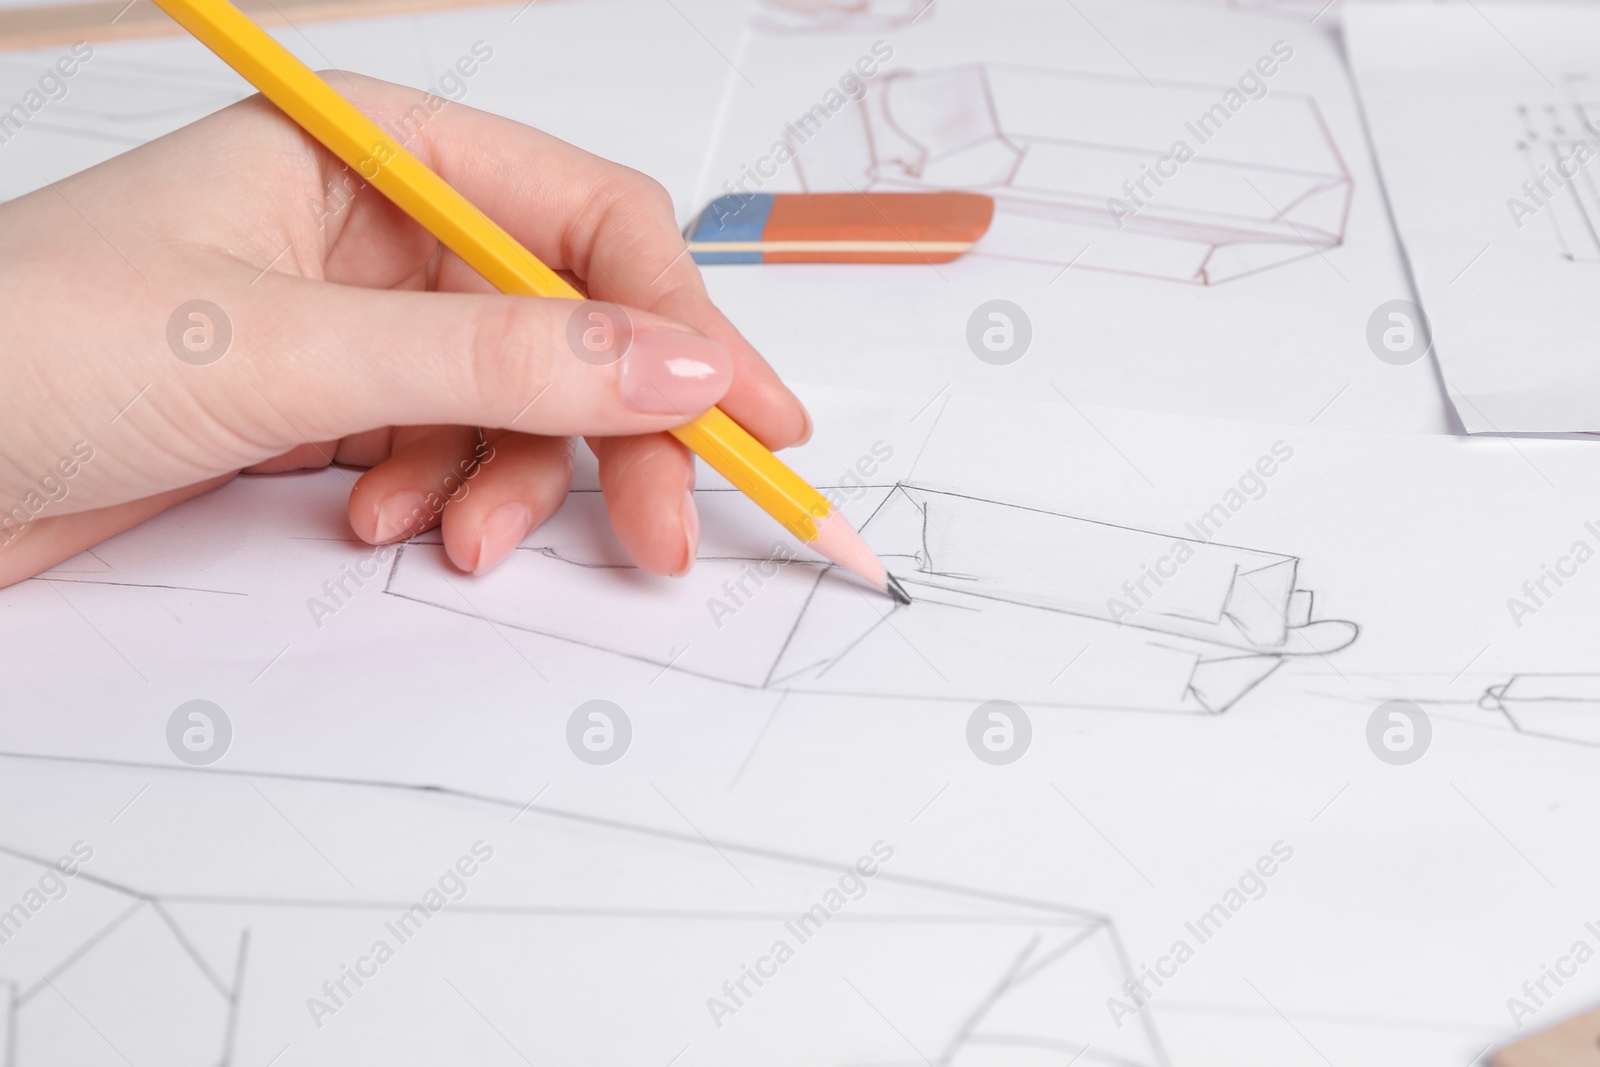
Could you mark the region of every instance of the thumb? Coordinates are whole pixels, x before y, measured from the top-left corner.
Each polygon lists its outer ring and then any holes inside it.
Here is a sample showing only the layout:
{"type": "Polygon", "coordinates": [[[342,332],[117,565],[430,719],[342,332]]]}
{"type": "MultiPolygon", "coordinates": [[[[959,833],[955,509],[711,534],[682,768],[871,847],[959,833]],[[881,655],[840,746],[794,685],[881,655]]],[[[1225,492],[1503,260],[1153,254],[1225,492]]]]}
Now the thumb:
{"type": "Polygon", "coordinates": [[[659,315],[604,302],[500,295],[370,289],[284,277],[251,301],[248,333],[263,343],[242,345],[282,394],[273,401],[297,413],[301,429],[313,440],[335,439],[380,426],[442,424],[472,425],[554,436],[651,434],[689,421],[714,405],[732,384],[733,359],[721,344],[659,315]]]}

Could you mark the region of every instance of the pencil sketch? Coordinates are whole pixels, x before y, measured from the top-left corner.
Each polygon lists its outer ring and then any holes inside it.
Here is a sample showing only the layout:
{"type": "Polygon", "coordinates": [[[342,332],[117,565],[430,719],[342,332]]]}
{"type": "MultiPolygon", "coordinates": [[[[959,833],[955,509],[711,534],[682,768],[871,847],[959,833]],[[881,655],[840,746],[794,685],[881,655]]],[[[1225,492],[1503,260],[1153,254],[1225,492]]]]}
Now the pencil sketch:
{"type": "Polygon", "coordinates": [[[1587,162],[1600,153],[1600,130],[1595,129],[1594,116],[1600,113],[1600,105],[1574,100],[1569,103],[1520,104],[1515,108],[1522,130],[1516,148],[1528,173],[1527,199],[1518,201],[1530,214],[1542,207],[1560,255],[1569,262],[1600,263],[1600,189],[1587,162]]]}
{"type": "Polygon", "coordinates": [[[768,32],[790,34],[869,31],[904,28],[932,17],[936,0],[758,0],[752,19],[753,27],[768,32]]]}
{"type": "Polygon", "coordinates": [[[1323,253],[1342,244],[1354,183],[1313,97],[1278,91],[1247,102],[1236,87],[1167,82],[993,63],[977,63],[923,71],[893,70],[876,80],[872,90],[817,130],[792,126],[787,135],[803,188],[814,191],[960,189],[990,194],[996,201],[995,223],[973,253],[1203,285],[1218,284],[1323,253]]]}
{"type": "MultiPolygon", "coordinates": [[[[384,589],[388,595],[624,656],[662,668],[751,689],[957,701],[1008,699],[1036,706],[1223,713],[1292,656],[1329,656],[1355,641],[1355,623],[1313,618],[1313,594],[1297,586],[1297,558],[1217,543],[1205,516],[1183,538],[908,484],[862,488],[862,534],[914,597],[911,606],[893,606],[827,565],[797,558],[780,544],[771,550],[705,545],[690,576],[668,583],[643,576],[618,554],[593,548],[605,519],[598,493],[575,493],[557,518],[535,533],[466,601],[438,543],[412,542],[396,555],[384,589]],[[614,622],[619,609],[637,622],[622,633],[614,622]]],[[[737,529],[738,498],[727,490],[696,493],[706,529],[737,529]]]]}
{"type": "MultiPolygon", "coordinates": [[[[225,812],[230,833],[183,840],[157,818],[123,829],[136,846],[93,861],[98,869],[40,914],[0,959],[0,992],[8,1004],[4,1067],[99,1062],[114,1048],[130,1061],[193,1066],[265,1063],[293,1043],[300,1063],[334,1063],[355,1042],[376,1062],[401,1054],[419,1026],[438,1036],[451,965],[541,1006],[535,1029],[541,1046],[588,1049],[598,1062],[636,1061],[640,1037],[677,1045],[686,1033],[701,1047],[696,1062],[745,1062],[759,1049],[787,1048],[785,1062],[840,1067],[904,1061],[908,1043],[938,1064],[966,1064],[1020,1051],[1117,1067],[1167,1067],[1168,1061],[1148,1013],[1114,1028],[1104,1006],[1135,973],[1112,918],[1100,912],[923,879],[893,868],[893,845],[875,846],[882,867],[850,884],[854,896],[802,931],[804,965],[791,965],[761,998],[768,1010],[726,1029],[714,1026],[703,1003],[776,937],[800,938],[791,927],[818,893],[856,865],[573,812],[510,797],[428,784],[6,752],[0,762],[37,797],[124,796],[144,784],[180,811],[225,812]],[[508,875],[491,887],[487,874],[470,875],[395,947],[409,959],[394,979],[328,955],[323,943],[334,938],[365,949],[371,935],[398,939],[383,919],[406,914],[418,888],[391,873],[380,842],[393,833],[412,850],[420,826],[450,845],[473,840],[480,867],[508,875]],[[359,878],[361,889],[329,882],[333,858],[283,834],[279,810],[359,814],[364,832],[336,854],[359,878]],[[338,1014],[338,1030],[317,1028],[307,1013],[308,996],[339,1013],[347,1003],[384,1002],[374,1015],[338,1014]],[[850,990],[872,990],[898,1020],[890,1030],[850,990]],[[596,1027],[591,1013],[599,1007],[630,1027],[596,1027]],[[263,849],[274,872],[269,889],[258,882],[263,849]],[[613,949],[626,952],[629,980],[619,980],[613,949]],[[318,987],[330,965],[341,979],[328,994],[318,987]]],[[[49,833],[36,821],[7,827],[0,843],[0,887],[8,890],[53,866],[36,841],[49,833]]]]}
{"type": "Polygon", "coordinates": [[[1600,748],[1600,674],[1588,673],[1565,674],[1515,674],[1507,681],[1487,687],[1478,707],[1501,714],[1514,731],[1531,736],[1600,748]]]}

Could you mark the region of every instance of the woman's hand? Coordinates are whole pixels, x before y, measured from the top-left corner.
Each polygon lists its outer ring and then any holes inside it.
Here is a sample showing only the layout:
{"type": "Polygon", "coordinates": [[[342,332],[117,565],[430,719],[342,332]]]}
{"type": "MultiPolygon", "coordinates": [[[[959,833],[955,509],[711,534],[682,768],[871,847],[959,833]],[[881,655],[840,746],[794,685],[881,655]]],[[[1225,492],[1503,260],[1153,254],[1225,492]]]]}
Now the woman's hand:
{"type": "Polygon", "coordinates": [[[0,207],[0,505],[0,585],[22,580],[233,476],[339,464],[369,469],[354,483],[349,502],[350,525],[366,541],[382,544],[440,524],[449,558],[465,571],[486,571],[559,507],[570,485],[572,436],[589,438],[616,534],[643,570],[677,575],[693,563],[698,535],[691,455],[665,431],[718,403],[771,449],[802,442],[811,432],[803,407],[711,302],[676,227],[668,194],[654,181],[525,126],[397,86],[335,71],[330,81],[547,264],[574,277],[593,299],[624,306],[634,339],[620,361],[581,358],[568,337],[578,301],[503,296],[262,98],[251,98],[150,144],[0,207]]]}

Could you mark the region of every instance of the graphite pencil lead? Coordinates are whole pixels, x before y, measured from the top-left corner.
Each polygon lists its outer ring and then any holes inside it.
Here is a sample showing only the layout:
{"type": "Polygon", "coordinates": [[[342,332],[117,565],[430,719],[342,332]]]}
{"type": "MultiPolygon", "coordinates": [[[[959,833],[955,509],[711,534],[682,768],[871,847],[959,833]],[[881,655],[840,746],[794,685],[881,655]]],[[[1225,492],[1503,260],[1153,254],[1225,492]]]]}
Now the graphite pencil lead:
{"type": "Polygon", "coordinates": [[[897,578],[892,575],[886,575],[886,590],[897,603],[903,605],[908,605],[913,601],[897,578]]]}

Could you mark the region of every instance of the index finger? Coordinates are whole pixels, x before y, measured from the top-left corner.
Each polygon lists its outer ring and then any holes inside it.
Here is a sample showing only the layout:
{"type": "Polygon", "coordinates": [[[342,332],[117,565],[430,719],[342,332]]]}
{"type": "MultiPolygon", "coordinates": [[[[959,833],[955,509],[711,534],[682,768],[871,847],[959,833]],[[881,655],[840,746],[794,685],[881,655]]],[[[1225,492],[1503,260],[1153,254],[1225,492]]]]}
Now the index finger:
{"type": "MultiPolygon", "coordinates": [[[[410,128],[405,121],[428,96],[416,90],[353,76],[344,87],[363,110],[412,135],[405,143],[418,156],[553,269],[570,271],[585,281],[590,296],[659,313],[719,341],[734,357],[733,383],[720,405],[765,445],[775,449],[802,442],[810,435],[810,420],[800,402],[753,347],[711,301],[674,218],[670,194],[655,180],[515,121],[453,103],[410,128]]],[[[439,288],[487,291],[487,283],[451,255],[439,269],[439,288]]]]}

